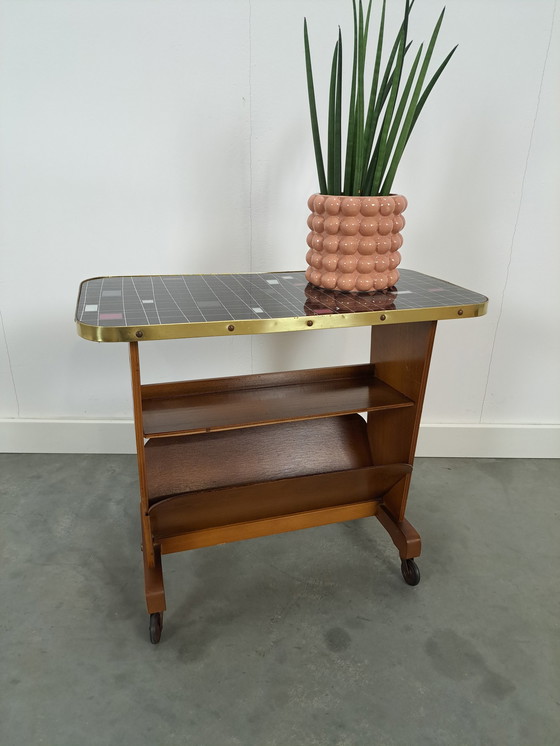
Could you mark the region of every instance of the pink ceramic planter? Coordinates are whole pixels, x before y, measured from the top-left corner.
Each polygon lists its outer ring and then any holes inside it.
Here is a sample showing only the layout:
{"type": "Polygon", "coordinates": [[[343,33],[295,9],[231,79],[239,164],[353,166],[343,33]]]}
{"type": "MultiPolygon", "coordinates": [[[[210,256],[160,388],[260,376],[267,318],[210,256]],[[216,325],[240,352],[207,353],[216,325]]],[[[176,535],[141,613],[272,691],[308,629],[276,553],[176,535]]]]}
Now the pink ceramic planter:
{"type": "Polygon", "coordinates": [[[311,214],[308,219],[308,225],[311,231],[306,241],[310,247],[306,257],[308,265],[305,278],[316,287],[352,292],[366,292],[384,290],[395,285],[399,277],[397,268],[401,260],[399,251],[403,242],[400,232],[406,223],[401,213],[407,208],[407,199],[401,195],[374,197],[349,197],[314,194],[307,200],[311,214]]]}

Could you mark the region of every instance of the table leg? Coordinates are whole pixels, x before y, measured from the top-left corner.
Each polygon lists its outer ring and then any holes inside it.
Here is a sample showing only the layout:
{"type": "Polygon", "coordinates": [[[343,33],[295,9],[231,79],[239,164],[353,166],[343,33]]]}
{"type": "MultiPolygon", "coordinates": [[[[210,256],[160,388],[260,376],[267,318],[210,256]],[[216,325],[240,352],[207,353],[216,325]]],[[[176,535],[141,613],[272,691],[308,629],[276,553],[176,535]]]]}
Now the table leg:
{"type": "Polygon", "coordinates": [[[147,609],[149,614],[165,611],[166,607],[163,577],[161,559],[161,555],[158,545],[154,550],[154,556],[155,560],[154,567],[149,567],[146,557],[146,553],[143,551],[144,561],[144,570],[145,592],[147,609]]]}
{"type": "MultiPolygon", "coordinates": [[[[437,321],[427,321],[407,324],[373,326],[371,337],[371,362],[375,365],[375,376],[404,394],[414,402],[413,407],[368,413],[368,431],[372,458],[375,465],[395,463],[413,463],[437,321]]],[[[420,555],[421,543],[419,534],[405,518],[405,513],[411,475],[407,475],[385,495],[377,517],[389,534],[404,562],[420,555]]]]}
{"type": "Polygon", "coordinates": [[[140,507],[143,542],[143,550],[145,558],[150,568],[155,567],[155,560],[150,521],[148,514],[149,507],[144,449],[144,441],[142,415],[142,404],[140,370],[138,342],[130,342],[130,362],[135,432],[140,496],[140,507]]]}
{"type": "Polygon", "coordinates": [[[138,342],[130,342],[130,361],[137,457],[138,466],[140,497],[140,512],[142,532],[142,547],[144,571],[145,594],[147,609],[150,616],[150,641],[156,645],[160,640],[163,623],[163,613],[166,607],[160,549],[159,545],[154,545],[150,519],[148,514],[149,500],[147,485],[144,446],[144,435],[142,413],[142,399],[138,342]]]}

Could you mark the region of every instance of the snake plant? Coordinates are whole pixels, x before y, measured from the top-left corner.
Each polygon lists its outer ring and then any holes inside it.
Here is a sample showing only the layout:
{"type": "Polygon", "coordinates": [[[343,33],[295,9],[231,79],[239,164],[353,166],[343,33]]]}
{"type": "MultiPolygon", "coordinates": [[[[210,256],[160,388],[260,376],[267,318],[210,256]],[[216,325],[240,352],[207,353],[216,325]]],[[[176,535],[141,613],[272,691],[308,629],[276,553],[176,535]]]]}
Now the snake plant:
{"type": "Polygon", "coordinates": [[[320,190],[322,194],[364,196],[389,194],[402,156],[415,124],[435,84],[457,48],[453,47],[426,84],[427,73],[445,12],[443,8],[424,52],[424,43],[420,45],[405,75],[405,62],[412,43],[408,41],[409,17],[415,0],[405,0],[404,16],[383,68],[382,61],[385,33],[386,0],[382,0],[377,38],[367,101],[366,96],[366,63],[372,1],[370,0],[365,11],[362,0],[353,0],[354,39],[351,82],[346,133],[345,163],[342,169],[342,94],[343,48],[340,27],[332,58],[329,92],[327,140],[327,167],[325,171],[318,121],[307,22],[304,18],[304,40],[307,83],[314,146],[320,190]]]}

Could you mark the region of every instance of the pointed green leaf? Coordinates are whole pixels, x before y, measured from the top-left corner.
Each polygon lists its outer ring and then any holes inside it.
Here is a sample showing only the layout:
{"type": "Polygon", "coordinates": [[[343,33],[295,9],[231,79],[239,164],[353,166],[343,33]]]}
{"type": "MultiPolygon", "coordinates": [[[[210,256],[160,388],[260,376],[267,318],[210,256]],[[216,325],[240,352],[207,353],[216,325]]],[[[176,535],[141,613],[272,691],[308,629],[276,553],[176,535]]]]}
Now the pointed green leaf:
{"type": "MultiPolygon", "coordinates": [[[[384,152],[385,164],[385,168],[392,152],[410,93],[416,72],[422,53],[423,45],[420,45],[406,82],[405,86],[401,95],[398,107],[391,125],[384,152]]],[[[384,193],[383,188],[380,193],[384,193]]]]}
{"type": "Polygon", "coordinates": [[[418,105],[423,85],[445,12],[445,7],[441,13],[432,34],[420,71],[401,131],[393,157],[382,187],[384,192],[390,189],[414,122],[415,113],[418,105]]]}
{"type": "Polygon", "coordinates": [[[354,150],[355,128],[354,120],[355,114],[356,79],[357,69],[358,47],[357,20],[356,1],[352,0],[353,6],[354,37],[353,60],[351,88],[349,107],[349,115],[347,135],[347,140],[345,164],[344,189],[344,194],[351,194],[352,190],[354,171],[354,150]]]}
{"type": "Polygon", "coordinates": [[[410,130],[411,131],[432,89],[454,53],[459,45],[456,45],[449,53],[434,75],[433,76],[423,92],[419,100],[415,111],[410,130]]]}
{"type": "Polygon", "coordinates": [[[380,142],[379,138],[378,138],[364,180],[364,184],[362,186],[362,192],[361,192],[363,196],[371,196],[372,192],[373,178],[375,169],[378,159],[380,142]]]}
{"type": "Polygon", "coordinates": [[[327,189],[326,179],[321,146],[316,106],[314,88],[312,68],[306,19],[304,19],[304,40],[307,82],[308,94],[314,147],[319,183],[319,188],[321,193],[326,193],[327,189]]]}
{"type": "Polygon", "coordinates": [[[328,144],[327,184],[328,194],[334,194],[335,168],[335,128],[336,106],[336,82],[338,59],[338,40],[334,49],[331,67],[329,94],[328,144]]]}
{"type": "Polygon", "coordinates": [[[381,131],[379,137],[379,152],[374,173],[372,189],[375,194],[379,191],[381,178],[386,166],[387,158],[386,151],[389,129],[398,93],[402,72],[408,25],[408,18],[410,10],[409,5],[409,0],[405,0],[405,15],[399,36],[399,45],[392,86],[384,116],[381,131]]]}
{"type": "Polygon", "coordinates": [[[364,36],[364,24],[362,0],[359,0],[358,48],[357,85],[355,116],[355,145],[354,168],[354,177],[352,187],[352,194],[359,195],[361,184],[363,178],[364,146],[364,76],[365,64],[366,40],[364,36]]]}
{"type": "Polygon", "coordinates": [[[340,195],[342,190],[341,177],[341,152],[342,114],[342,41],[341,31],[339,26],[338,49],[337,76],[336,93],[334,147],[334,158],[335,162],[334,173],[334,194],[340,195]]]}
{"type": "Polygon", "coordinates": [[[369,0],[367,11],[366,13],[366,17],[364,29],[364,39],[367,41],[369,34],[369,26],[371,11],[372,4],[372,0],[369,0]]]}
{"type": "Polygon", "coordinates": [[[365,136],[367,157],[368,157],[372,146],[375,128],[374,115],[375,105],[377,97],[377,92],[382,53],[385,18],[386,6],[386,0],[383,0],[379,29],[374,67],[365,129],[366,131],[366,138],[365,136]]]}
{"type": "MultiPolygon", "coordinates": [[[[393,63],[399,47],[399,45],[404,28],[405,20],[409,20],[404,17],[396,37],[388,59],[385,68],[385,70],[382,82],[379,88],[379,93],[383,93],[388,83],[389,78],[391,74],[393,63]]],[[[414,4],[415,0],[411,0],[408,6],[408,14],[409,16],[414,4]]]]}
{"type": "MultiPolygon", "coordinates": [[[[375,132],[377,128],[379,117],[392,89],[395,74],[395,70],[393,69],[387,79],[384,90],[380,89],[377,102],[374,110],[373,117],[368,130],[368,124],[366,121],[366,146],[364,150],[365,159],[370,162],[370,167],[373,158],[371,152],[375,138],[375,132]]],[[[370,194],[373,178],[373,170],[375,170],[375,162],[374,167],[371,171],[369,165],[362,189],[362,194],[370,194]]],[[[377,139],[377,147],[374,152],[376,160],[379,153],[379,136],[377,139]]],[[[405,48],[404,53],[405,57],[412,44],[410,41],[405,48]]]]}

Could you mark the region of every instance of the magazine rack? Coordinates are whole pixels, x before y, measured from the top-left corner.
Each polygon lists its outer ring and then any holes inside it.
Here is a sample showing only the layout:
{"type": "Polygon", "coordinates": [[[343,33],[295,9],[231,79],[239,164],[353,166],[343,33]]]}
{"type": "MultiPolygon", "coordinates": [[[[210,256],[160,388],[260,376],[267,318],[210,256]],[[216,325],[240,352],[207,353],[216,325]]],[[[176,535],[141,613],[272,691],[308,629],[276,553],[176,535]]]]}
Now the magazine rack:
{"type": "Polygon", "coordinates": [[[420,554],[420,536],[404,515],[437,320],[480,316],[486,312],[486,297],[413,271],[402,270],[398,287],[375,294],[351,294],[317,289],[306,282],[303,272],[233,275],[197,275],[95,278],[81,283],[76,314],[79,335],[92,341],[129,343],[139,480],[145,590],[152,643],[159,642],[166,605],[160,555],[375,515],[399,551],[403,579],[412,586],[421,579],[415,559],[420,554]],[[153,340],[318,330],[354,326],[371,326],[370,362],[364,364],[200,380],[145,384],[141,383],[139,346],[153,340]]]}

